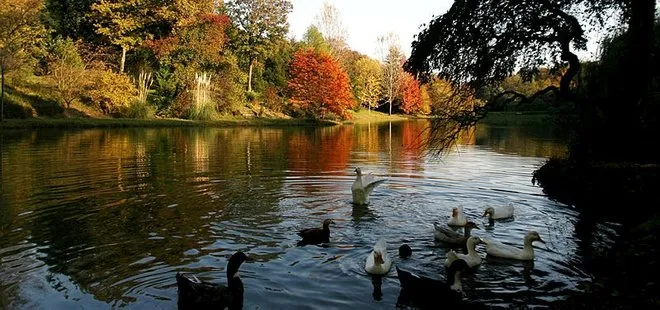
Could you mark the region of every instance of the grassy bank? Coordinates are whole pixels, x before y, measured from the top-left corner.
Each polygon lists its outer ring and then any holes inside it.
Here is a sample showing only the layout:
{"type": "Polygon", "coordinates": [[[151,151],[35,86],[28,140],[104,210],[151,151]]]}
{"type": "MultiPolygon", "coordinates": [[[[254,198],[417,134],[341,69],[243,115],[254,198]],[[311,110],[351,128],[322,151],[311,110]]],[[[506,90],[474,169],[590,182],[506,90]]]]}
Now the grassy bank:
{"type": "Polygon", "coordinates": [[[152,119],[144,120],[119,118],[115,119],[106,118],[102,119],[98,118],[39,118],[17,119],[7,119],[4,123],[0,124],[0,128],[7,129],[51,128],[110,128],[133,127],[222,127],[245,126],[326,126],[335,125],[335,122],[316,120],[294,119],[247,118],[231,117],[227,117],[213,121],[196,121],[177,119],[152,119]]]}
{"type": "Polygon", "coordinates": [[[398,114],[392,115],[376,111],[360,110],[359,112],[349,111],[352,119],[342,122],[345,124],[358,123],[377,122],[400,121],[410,119],[416,117],[398,114]]]}
{"type": "Polygon", "coordinates": [[[485,118],[481,122],[488,125],[499,126],[527,126],[534,125],[549,124],[553,122],[553,116],[545,112],[489,112],[485,118]]]}

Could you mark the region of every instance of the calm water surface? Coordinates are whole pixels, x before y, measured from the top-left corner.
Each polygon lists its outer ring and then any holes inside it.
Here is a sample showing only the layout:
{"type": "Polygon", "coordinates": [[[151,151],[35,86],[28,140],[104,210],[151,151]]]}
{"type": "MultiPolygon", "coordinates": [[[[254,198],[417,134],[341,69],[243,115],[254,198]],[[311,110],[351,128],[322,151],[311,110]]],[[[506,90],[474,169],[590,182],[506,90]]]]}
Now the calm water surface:
{"type": "Polygon", "coordinates": [[[382,295],[373,293],[378,283],[363,271],[365,258],[379,237],[388,241],[394,264],[440,280],[446,276],[442,263],[449,249],[433,240],[432,222],[446,221],[453,207],[460,206],[483,228],[474,234],[520,246],[526,230],[536,229],[548,244],[535,244],[536,262],[526,264],[489,259],[463,278],[467,299],[494,306],[545,305],[580,289],[582,283],[590,280],[589,258],[609,245],[617,227],[611,224],[584,224],[578,212],[549,200],[531,182],[531,173],[549,156],[562,154],[566,149],[543,128],[496,128],[481,126],[466,135],[452,153],[440,159],[426,155],[425,121],[355,125],[325,128],[125,129],[5,131],[1,133],[0,258],[0,308],[37,308],[60,309],[121,307],[175,309],[177,292],[174,275],[179,271],[191,271],[210,281],[224,283],[227,256],[240,249],[256,260],[243,265],[241,273],[245,287],[245,309],[370,308],[395,308],[400,289],[394,268],[380,283],[382,295]],[[389,180],[374,191],[369,207],[352,207],[350,190],[356,166],[389,180]],[[334,219],[329,247],[296,246],[298,229],[319,226],[326,217],[334,219]],[[480,216],[487,205],[515,204],[516,219],[483,230],[485,222],[480,216]],[[415,250],[410,259],[398,259],[396,248],[405,241],[415,250]]]}

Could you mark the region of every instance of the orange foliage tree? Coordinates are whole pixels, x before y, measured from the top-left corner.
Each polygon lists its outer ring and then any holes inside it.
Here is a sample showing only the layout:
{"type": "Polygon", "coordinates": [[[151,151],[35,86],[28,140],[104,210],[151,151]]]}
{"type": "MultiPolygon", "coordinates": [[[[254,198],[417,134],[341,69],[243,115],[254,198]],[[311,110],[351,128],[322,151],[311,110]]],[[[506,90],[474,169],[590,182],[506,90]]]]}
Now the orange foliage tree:
{"type": "Polygon", "coordinates": [[[419,111],[422,107],[423,103],[422,99],[422,95],[419,82],[409,73],[405,73],[402,79],[402,103],[401,108],[406,114],[410,114],[419,111]]]}
{"type": "Polygon", "coordinates": [[[329,111],[344,118],[348,117],[347,110],[355,105],[354,99],[352,95],[348,76],[345,70],[329,55],[322,53],[318,53],[310,49],[296,52],[290,66],[290,79],[288,83],[292,103],[297,104],[313,117],[324,118],[329,111]]]}

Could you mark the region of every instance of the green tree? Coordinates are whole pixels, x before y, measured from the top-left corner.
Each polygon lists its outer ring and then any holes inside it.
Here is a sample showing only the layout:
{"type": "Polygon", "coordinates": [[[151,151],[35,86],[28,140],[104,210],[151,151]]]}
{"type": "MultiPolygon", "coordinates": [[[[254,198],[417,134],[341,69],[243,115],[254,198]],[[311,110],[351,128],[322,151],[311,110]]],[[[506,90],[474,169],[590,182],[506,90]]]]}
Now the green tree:
{"type": "Polygon", "coordinates": [[[42,0],[0,0],[0,77],[1,81],[0,96],[0,122],[4,120],[4,97],[5,77],[7,73],[21,67],[28,61],[32,59],[32,52],[35,47],[41,40],[44,30],[39,18],[43,5],[42,0]]]}
{"type": "Polygon", "coordinates": [[[289,65],[295,51],[294,48],[294,42],[287,40],[280,40],[273,49],[273,53],[265,60],[264,64],[263,79],[269,86],[275,87],[281,96],[287,86],[289,65]]]}
{"type": "Polygon", "coordinates": [[[330,54],[330,48],[328,44],[324,38],[323,35],[315,25],[310,25],[307,29],[303,36],[302,44],[304,48],[309,48],[313,49],[316,53],[323,53],[330,54]]]}
{"type": "Polygon", "coordinates": [[[355,72],[354,88],[356,96],[360,104],[365,104],[370,109],[378,106],[378,100],[381,98],[383,74],[382,68],[379,62],[370,58],[365,56],[358,60],[355,65],[355,72]]]}
{"type": "Polygon", "coordinates": [[[248,73],[247,90],[252,92],[252,75],[255,64],[265,58],[268,54],[273,44],[279,40],[283,40],[288,30],[287,14],[292,10],[292,6],[289,0],[233,0],[225,4],[226,9],[229,16],[236,29],[234,41],[235,46],[239,55],[247,57],[248,73]]]}
{"type": "Polygon", "coordinates": [[[83,39],[88,42],[99,42],[99,36],[95,31],[94,26],[91,22],[89,16],[91,12],[91,6],[97,1],[93,0],[44,0],[45,8],[43,16],[44,23],[46,27],[53,30],[56,34],[66,38],[71,38],[75,40],[79,39],[83,39]]]}

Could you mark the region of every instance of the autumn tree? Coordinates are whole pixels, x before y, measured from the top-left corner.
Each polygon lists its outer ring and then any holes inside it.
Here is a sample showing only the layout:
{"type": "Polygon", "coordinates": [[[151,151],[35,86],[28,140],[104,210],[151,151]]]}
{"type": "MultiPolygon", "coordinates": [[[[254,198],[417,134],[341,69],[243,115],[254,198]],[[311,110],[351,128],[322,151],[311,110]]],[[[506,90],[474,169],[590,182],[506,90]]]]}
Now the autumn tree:
{"type": "Polygon", "coordinates": [[[402,99],[401,108],[405,113],[410,114],[417,112],[422,108],[422,96],[419,82],[410,74],[404,73],[401,80],[401,92],[402,90],[401,99],[402,99]]]}
{"type": "Polygon", "coordinates": [[[73,101],[78,98],[87,81],[86,71],[86,64],[80,56],[74,42],[70,39],[56,39],[50,48],[48,60],[48,65],[50,73],[49,77],[53,83],[58,100],[68,109],[73,101]]]}
{"type": "Polygon", "coordinates": [[[292,102],[299,105],[313,117],[324,118],[329,111],[342,117],[347,117],[346,110],[350,108],[354,105],[354,100],[351,93],[348,76],[341,66],[330,56],[326,54],[318,53],[310,49],[299,51],[295,54],[291,63],[290,79],[288,85],[292,102]]]}
{"type": "MultiPolygon", "coordinates": [[[[158,61],[160,69],[156,74],[155,85],[157,89],[161,89],[167,97],[159,98],[161,108],[166,107],[176,96],[186,96],[188,90],[196,85],[196,77],[202,72],[213,73],[212,85],[214,90],[212,94],[218,103],[218,109],[232,110],[240,99],[238,93],[240,92],[239,78],[240,74],[235,56],[228,52],[227,47],[228,39],[226,31],[230,24],[229,18],[225,14],[199,13],[194,21],[179,23],[169,36],[153,40],[149,40],[145,43],[151,50],[158,61]],[[172,76],[168,73],[172,71],[172,76]],[[169,85],[174,83],[174,87],[169,85]]],[[[176,101],[182,103],[182,109],[193,99],[188,96],[183,100],[176,101]]]]}
{"type": "Polygon", "coordinates": [[[92,5],[92,10],[91,17],[98,33],[103,36],[112,44],[121,47],[120,73],[124,71],[127,52],[141,44],[147,38],[148,34],[145,30],[146,25],[154,18],[154,8],[151,1],[133,0],[100,0],[92,5]]]}
{"type": "Polygon", "coordinates": [[[400,47],[398,44],[398,38],[394,35],[392,33],[382,36],[377,39],[378,42],[379,52],[382,62],[383,70],[383,93],[387,99],[389,106],[389,113],[391,116],[393,102],[399,93],[403,74],[402,63],[404,57],[400,47]]]}
{"type": "Polygon", "coordinates": [[[239,54],[247,58],[248,72],[247,90],[252,91],[253,68],[259,62],[268,55],[269,50],[277,40],[283,40],[288,30],[287,16],[292,9],[292,5],[289,0],[233,0],[224,4],[228,14],[237,31],[235,32],[236,37],[233,43],[239,54]]]}
{"type": "Polygon", "coordinates": [[[20,67],[32,58],[32,50],[39,42],[43,33],[43,27],[39,19],[43,4],[41,0],[0,0],[0,77],[1,81],[0,92],[0,122],[4,120],[4,97],[5,77],[7,73],[20,67]]]}
{"type": "Polygon", "coordinates": [[[430,107],[433,114],[442,117],[446,117],[461,112],[466,112],[471,111],[474,106],[479,106],[480,102],[474,97],[469,87],[465,86],[461,89],[457,86],[446,80],[438,78],[435,78],[427,82],[426,87],[430,101],[430,107]]]}
{"type": "Polygon", "coordinates": [[[353,84],[358,103],[366,105],[369,110],[378,106],[378,102],[381,96],[382,90],[382,86],[383,74],[381,66],[379,62],[370,58],[365,56],[358,60],[355,65],[355,76],[353,84]]]}

